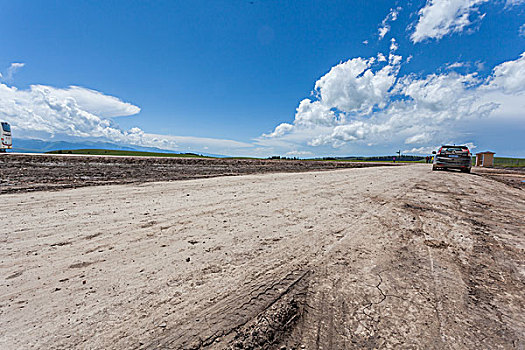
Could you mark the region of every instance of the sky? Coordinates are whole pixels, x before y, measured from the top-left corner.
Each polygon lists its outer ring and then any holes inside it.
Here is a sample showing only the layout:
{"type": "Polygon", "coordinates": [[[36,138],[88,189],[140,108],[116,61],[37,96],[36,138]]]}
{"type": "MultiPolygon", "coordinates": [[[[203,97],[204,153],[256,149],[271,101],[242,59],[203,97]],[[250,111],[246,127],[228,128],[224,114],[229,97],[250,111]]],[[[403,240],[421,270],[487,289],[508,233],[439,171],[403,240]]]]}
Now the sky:
{"type": "Polygon", "coordinates": [[[428,154],[442,144],[468,144],[473,152],[490,150],[501,156],[525,156],[525,0],[488,0],[330,1],[294,0],[90,1],[0,0],[0,119],[11,123],[14,138],[71,141],[100,141],[185,152],[264,157],[275,155],[304,158],[325,156],[378,155],[393,154],[399,150],[406,154],[428,154]]]}

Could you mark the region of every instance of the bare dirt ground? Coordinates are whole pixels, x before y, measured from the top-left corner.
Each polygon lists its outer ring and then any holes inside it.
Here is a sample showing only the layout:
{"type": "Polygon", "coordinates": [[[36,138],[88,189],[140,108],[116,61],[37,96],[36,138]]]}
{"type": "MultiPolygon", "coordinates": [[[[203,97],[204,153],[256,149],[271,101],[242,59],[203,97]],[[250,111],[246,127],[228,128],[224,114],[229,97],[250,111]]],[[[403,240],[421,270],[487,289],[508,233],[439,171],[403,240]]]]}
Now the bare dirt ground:
{"type": "Polygon", "coordinates": [[[475,174],[488,177],[494,180],[499,181],[514,187],[518,188],[525,189],[525,168],[521,167],[511,168],[488,168],[475,167],[471,170],[475,174]]]}
{"type": "Polygon", "coordinates": [[[180,158],[143,157],[87,156],[32,154],[9,154],[0,154],[0,194],[7,193],[83,187],[84,186],[162,181],[181,180],[200,178],[279,172],[296,172],[347,168],[368,167],[380,165],[400,165],[389,163],[370,163],[311,161],[232,159],[180,158]]]}
{"type": "Polygon", "coordinates": [[[525,345],[525,223],[525,192],[489,178],[455,172],[432,172],[429,164],[398,167],[380,167],[317,172],[251,175],[182,181],[88,187],[66,190],[3,194],[0,233],[0,349],[200,349],[282,349],[410,348],[415,349],[523,349],[525,345]]]}

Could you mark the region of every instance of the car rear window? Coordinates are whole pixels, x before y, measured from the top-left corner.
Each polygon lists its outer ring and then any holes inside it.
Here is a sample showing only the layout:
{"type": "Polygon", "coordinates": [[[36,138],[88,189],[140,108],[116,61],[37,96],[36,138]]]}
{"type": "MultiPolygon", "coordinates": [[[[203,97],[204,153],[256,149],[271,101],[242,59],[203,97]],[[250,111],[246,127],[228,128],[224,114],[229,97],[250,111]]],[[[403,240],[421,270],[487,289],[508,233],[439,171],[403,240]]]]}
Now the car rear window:
{"type": "Polygon", "coordinates": [[[467,152],[469,151],[467,147],[443,147],[442,150],[442,152],[467,152]]]}

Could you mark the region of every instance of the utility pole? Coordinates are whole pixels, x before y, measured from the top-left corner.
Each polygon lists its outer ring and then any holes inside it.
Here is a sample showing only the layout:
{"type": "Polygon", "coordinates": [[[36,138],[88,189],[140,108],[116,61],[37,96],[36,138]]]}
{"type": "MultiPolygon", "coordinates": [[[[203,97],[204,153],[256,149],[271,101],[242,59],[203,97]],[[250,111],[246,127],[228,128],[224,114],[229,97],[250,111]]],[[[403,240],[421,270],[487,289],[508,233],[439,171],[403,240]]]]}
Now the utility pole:
{"type": "Polygon", "coordinates": [[[397,153],[399,158],[401,157],[401,151],[399,150],[395,153],[397,153]]]}

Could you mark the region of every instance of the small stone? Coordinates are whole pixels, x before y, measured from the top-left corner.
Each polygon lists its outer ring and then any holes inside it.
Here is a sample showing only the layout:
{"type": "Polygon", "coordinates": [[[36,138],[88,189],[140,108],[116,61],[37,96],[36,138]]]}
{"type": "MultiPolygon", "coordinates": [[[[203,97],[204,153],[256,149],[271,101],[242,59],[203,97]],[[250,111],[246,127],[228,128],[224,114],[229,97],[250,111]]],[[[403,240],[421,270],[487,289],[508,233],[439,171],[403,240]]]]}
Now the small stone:
{"type": "Polygon", "coordinates": [[[188,257],[187,259],[186,257],[186,262],[190,262],[190,257],[188,257]]]}

